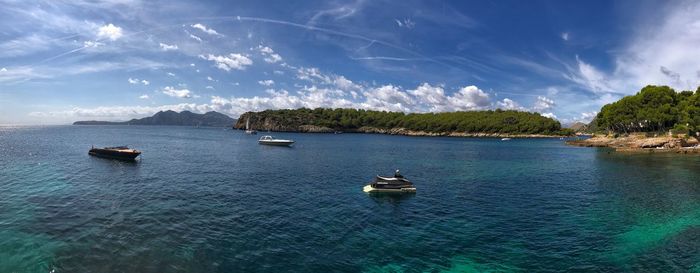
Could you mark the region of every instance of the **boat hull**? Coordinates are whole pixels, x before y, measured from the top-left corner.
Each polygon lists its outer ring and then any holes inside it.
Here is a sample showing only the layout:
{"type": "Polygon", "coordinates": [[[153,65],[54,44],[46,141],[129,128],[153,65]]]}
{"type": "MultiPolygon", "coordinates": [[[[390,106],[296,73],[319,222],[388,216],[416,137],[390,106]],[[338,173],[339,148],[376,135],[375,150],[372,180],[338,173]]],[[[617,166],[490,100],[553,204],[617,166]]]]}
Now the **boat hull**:
{"type": "Polygon", "coordinates": [[[290,146],[295,143],[293,142],[295,141],[271,141],[259,140],[258,143],[262,145],[279,146],[290,146]]]}
{"type": "Polygon", "coordinates": [[[413,187],[391,188],[376,188],[371,185],[367,185],[363,187],[363,191],[367,193],[415,193],[417,188],[413,187]]]}
{"type": "Polygon", "coordinates": [[[118,151],[106,149],[91,149],[88,154],[92,156],[119,160],[130,161],[134,161],[140,154],[140,152],[130,152],[118,151]]]}

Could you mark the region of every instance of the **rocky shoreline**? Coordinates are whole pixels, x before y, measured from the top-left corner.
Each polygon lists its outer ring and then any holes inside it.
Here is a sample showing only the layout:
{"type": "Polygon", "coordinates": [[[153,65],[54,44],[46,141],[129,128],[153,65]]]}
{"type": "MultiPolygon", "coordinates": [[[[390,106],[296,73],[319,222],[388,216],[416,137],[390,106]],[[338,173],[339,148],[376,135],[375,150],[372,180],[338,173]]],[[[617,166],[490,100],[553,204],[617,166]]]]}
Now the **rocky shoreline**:
{"type": "Polygon", "coordinates": [[[698,139],[691,137],[687,138],[683,137],[661,136],[648,137],[642,134],[636,134],[622,137],[599,136],[597,135],[587,139],[581,140],[571,140],[565,142],[569,145],[585,147],[600,147],[613,148],[616,152],[629,153],[681,153],[685,154],[689,153],[700,154],[700,147],[698,139]]]}
{"type": "MultiPolygon", "coordinates": [[[[511,134],[489,133],[446,132],[435,132],[417,131],[400,128],[385,129],[365,126],[352,130],[337,131],[327,127],[312,125],[302,125],[295,128],[286,126],[267,126],[263,125],[261,131],[282,132],[316,133],[338,133],[336,132],[349,133],[378,134],[413,136],[425,136],[462,137],[467,137],[510,138],[560,138],[566,136],[556,135],[532,134],[511,134]]],[[[239,123],[234,126],[234,129],[243,129],[246,124],[240,124],[242,119],[239,119],[239,123]]]]}

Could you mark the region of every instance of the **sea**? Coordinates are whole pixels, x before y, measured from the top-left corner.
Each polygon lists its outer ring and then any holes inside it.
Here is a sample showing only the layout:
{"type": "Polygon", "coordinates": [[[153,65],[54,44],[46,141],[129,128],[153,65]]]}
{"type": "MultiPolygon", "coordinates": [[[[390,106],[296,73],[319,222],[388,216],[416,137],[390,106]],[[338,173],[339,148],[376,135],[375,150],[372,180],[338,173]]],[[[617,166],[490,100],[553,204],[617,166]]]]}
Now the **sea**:
{"type": "Polygon", "coordinates": [[[0,272],[498,272],[700,272],[700,157],[696,155],[657,154],[619,154],[603,148],[570,147],[560,139],[522,139],[419,137],[361,134],[310,134],[261,132],[255,137],[234,129],[157,126],[69,126],[15,127],[0,127],[0,272]],[[416,184],[417,193],[404,195],[369,195],[361,189],[377,175],[392,175],[396,169],[416,184]],[[136,162],[124,162],[88,156],[90,147],[126,145],[144,152],[136,162]],[[259,145],[256,139],[265,134],[297,141],[292,148],[259,145]]]}

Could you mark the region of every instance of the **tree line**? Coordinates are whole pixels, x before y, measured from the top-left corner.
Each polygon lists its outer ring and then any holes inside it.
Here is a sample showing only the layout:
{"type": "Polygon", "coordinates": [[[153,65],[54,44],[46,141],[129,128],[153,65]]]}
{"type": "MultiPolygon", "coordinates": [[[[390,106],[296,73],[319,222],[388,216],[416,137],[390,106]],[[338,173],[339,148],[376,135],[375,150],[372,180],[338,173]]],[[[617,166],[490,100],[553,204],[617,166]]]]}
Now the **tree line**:
{"type": "Polygon", "coordinates": [[[635,95],[624,97],[616,102],[603,106],[600,112],[593,121],[598,128],[607,130],[616,133],[645,132],[666,132],[671,130],[675,133],[685,133],[693,135],[700,130],[700,87],[695,91],[684,91],[678,92],[667,86],[656,86],[650,85],[643,88],[635,95]]]}
{"type": "Polygon", "coordinates": [[[320,108],[312,109],[302,108],[300,109],[268,110],[255,113],[256,119],[264,119],[292,126],[309,125],[321,126],[341,131],[346,130],[350,131],[365,127],[373,127],[382,129],[405,128],[410,130],[437,133],[462,132],[469,133],[529,134],[566,135],[572,134],[571,130],[562,128],[560,123],[554,119],[542,116],[537,113],[524,112],[511,110],[468,111],[456,112],[430,113],[409,113],[378,111],[355,109],[339,109],[320,108]]]}

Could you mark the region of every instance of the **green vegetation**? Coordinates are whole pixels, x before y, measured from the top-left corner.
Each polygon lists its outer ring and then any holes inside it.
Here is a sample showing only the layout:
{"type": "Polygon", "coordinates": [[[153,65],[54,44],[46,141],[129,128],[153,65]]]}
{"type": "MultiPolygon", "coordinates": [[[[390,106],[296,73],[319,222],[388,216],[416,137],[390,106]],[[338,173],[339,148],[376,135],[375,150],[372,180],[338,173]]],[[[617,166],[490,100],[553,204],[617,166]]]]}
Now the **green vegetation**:
{"type": "Polygon", "coordinates": [[[693,135],[700,130],[700,86],[696,92],[690,91],[677,92],[667,86],[650,86],[644,87],[638,94],[631,96],[627,96],[614,103],[608,104],[603,107],[594,121],[598,128],[605,129],[617,133],[644,132],[664,132],[670,130],[675,133],[686,133],[693,135]]]}
{"type": "MultiPolygon", "coordinates": [[[[407,114],[396,112],[375,111],[351,109],[328,109],[324,108],[310,109],[303,108],[294,110],[267,110],[253,114],[256,120],[266,120],[276,123],[293,126],[312,125],[327,127],[336,130],[343,130],[352,131],[364,127],[373,127],[382,129],[403,128],[410,130],[437,133],[461,132],[470,133],[528,134],[567,135],[574,133],[569,129],[562,129],[560,123],[553,119],[544,117],[537,113],[522,112],[509,110],[453,112],[443,113],[415,113],[407,114]]],[[[240,116],[243,121],[244,116],[240,116]]]]}

